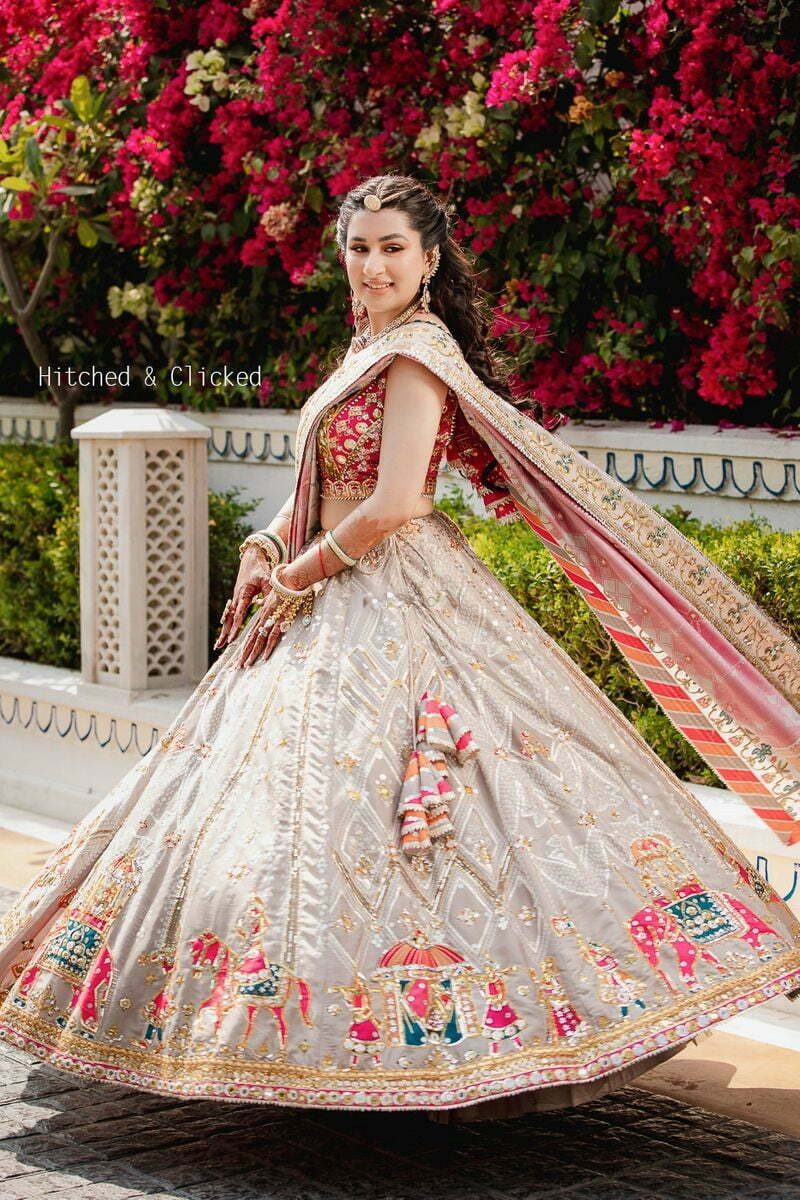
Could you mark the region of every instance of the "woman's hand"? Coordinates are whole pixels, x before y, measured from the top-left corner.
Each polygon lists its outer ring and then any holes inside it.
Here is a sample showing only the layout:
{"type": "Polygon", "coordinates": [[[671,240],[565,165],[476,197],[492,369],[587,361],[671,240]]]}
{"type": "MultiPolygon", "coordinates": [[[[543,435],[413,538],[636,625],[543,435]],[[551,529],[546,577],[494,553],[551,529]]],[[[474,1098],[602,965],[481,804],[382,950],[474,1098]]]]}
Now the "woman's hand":
{"type": "Polygon", "coordinates": [[[250,545],[243,553],[232,599],[228,600],[223,613],[221,630],[214,644],[214,649],[220,648],[230,643],[236,637],[255,598],[259,595],[266,597],[272,593],[270,578],[272,565],[262,548],[250,545]]]}
{"type": "Polygon", "coordinates": [[[260,659],[267,660],[282,634],[277,626],[270,626],[262,633],[261,628],[277,607],[280,599],[273,590],[250,623],[247,634],[242,643],[241,651],[234,661],[236,667],[248,667],[260,659]]]}

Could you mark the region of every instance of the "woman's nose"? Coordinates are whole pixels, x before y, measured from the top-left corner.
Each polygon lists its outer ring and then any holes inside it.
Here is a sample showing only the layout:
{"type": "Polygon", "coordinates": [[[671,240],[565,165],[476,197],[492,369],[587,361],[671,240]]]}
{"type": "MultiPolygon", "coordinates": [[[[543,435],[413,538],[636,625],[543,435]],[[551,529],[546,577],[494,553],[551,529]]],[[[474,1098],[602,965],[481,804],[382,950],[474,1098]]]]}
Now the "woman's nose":
{"type": "Polygon", "coordinates": [[[383,265],[380,251],[375,251],[368,254],[363,270],[364,275],[369,278],[378,277],[383,273],[383,265]]]}

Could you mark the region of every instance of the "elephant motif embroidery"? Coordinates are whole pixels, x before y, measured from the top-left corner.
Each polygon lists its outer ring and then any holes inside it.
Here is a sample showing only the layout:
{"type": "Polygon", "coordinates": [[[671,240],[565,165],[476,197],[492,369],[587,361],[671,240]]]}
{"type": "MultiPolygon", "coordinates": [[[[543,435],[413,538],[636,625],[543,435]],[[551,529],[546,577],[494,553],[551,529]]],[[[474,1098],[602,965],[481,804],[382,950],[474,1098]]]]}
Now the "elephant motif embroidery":
{"type": "Polygon", "coordinates": [[[88,1037],[94,1036],[111,985],[114,963],[107,942],[110,927],[140,883],[140,872],[131,851],[116,858],[77,894],[78,898],[57,921],[50,937],[43,943],[20,977],[16,1001],[23,1008],[39,988],[40,977],[48,973],[70,983],[72,990],[68,1014],[56,1017],[56,1023],[64,1028],[71,1019],[77,1022],[79,1032],[88,1037]]]}
{"type": "Polygon", "coordinates": [[[637,911],[626,923],[631,937],[651,968],[671,993],[677,994],[679,990],[661,967],[661,951],[667,947],[675,954],[681,981],[690,992],[701,990],[695,969],[698,958],[723,976],[729,974],[728,968],[709,947],[730,939],[746,944],[761,962],[769,962],[778,951],[786,949],[787,945],[774,928],[765,922],[737,897],[729,893],[709,889],[693,875],[680,852],[664,834],[653,834],[633,842],[631,854],[650,902],[637,911]]]}

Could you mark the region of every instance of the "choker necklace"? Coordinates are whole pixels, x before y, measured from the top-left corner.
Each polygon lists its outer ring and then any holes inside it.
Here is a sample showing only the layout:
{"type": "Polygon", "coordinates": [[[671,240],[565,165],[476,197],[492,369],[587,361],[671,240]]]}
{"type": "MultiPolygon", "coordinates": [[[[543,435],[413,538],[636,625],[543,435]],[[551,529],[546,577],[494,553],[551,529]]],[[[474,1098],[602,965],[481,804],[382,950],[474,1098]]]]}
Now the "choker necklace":
{"type": "Polygon", "coordinates": [[[417,298],[402,312],[377,333],[373,334],[367,331],[355,334],[352,339],[351,346],[353,352],[357,352],[369,345],[385,334],[409,320],[421,307],[421,298],[417,298]]]}

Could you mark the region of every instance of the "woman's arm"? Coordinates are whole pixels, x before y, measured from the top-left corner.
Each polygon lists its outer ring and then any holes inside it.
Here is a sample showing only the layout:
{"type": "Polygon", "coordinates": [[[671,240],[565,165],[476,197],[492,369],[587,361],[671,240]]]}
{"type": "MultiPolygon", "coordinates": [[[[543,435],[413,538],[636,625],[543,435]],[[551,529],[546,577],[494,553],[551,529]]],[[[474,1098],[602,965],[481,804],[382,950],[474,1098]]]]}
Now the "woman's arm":
{"type": "MultiPolygon", "coordinates": [[[[373,492],[339,522],[333,531],[335,539],[345,552],[357,559],[413,516],[422,492],[438,429],[448,386],[421,363],[399,355],[388,367],[383,410],[382,432],[377,484],[373,492]]],[[[320,565],[320,548],[316,545],[300,554],[283,570],[282,581],[291,588],[304,588],[324,577],[320,565]]],[[[323,542],[321,551],[325,577],[347,568],[346,564],[323,542]]]]}

